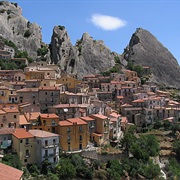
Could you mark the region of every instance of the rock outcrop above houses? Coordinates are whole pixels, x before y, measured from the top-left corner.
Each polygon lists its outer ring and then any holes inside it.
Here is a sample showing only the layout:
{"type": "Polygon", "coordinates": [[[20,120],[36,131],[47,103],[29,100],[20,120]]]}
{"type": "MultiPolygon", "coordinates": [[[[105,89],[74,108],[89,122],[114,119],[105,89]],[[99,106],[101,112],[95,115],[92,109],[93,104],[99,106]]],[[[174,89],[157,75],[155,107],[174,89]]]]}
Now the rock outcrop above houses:
{"type": "Polygon", "coordinates": [[[153,81],[166,86],[179,87],[180,87],[180,67],[177,61],[174,56],[170,53],[168,49],[163,46],[150,32],[141,28],[138,28],[134,34],[132,36],[128,46],[125,49],[123,55],[126,60],[134,62],[136,64],[140,64],[144,66],[149,66],[151,69],[152,73],[153,81]]]}
{"type": "Polygon", "coordinates": [[[41,42],[42,38],[41,29],[36,23],[30,23],[27,19],[22,16],[22,9],[16,4],[18,3],[12,3],[5,1],[1,1],[0,4],[0,25],[1,23],[0,30],[0,36],[8,40],[11,40],[19,49],[23,51],[26,50],[31,57],[35,58],[37,55],[37,49],[41,47],[41,42]]]}
{"type": "Polygon", "coordinates": [[[55,63],[59,64],[62,71],[67,71],[65,72],[70,73],[77,74],[78,78],[80,78],[85,74],[94,73],[98,73],[109,70],[109,69],[113,67],[115,63],[114,59],[115,55],[120,56],[118,54],[114,53],[111,52],[109,48],[106,47],[102,41],[93,40],[93,38],[87,33],[83,34],[81,39],[77,41],[75,45],[73,46],[70,40],[70,38],[65,27],[61,26],[55,26],[53,30],[53,33],[50,46],[51,48],[51,53],[52,61],[55,63]]]}

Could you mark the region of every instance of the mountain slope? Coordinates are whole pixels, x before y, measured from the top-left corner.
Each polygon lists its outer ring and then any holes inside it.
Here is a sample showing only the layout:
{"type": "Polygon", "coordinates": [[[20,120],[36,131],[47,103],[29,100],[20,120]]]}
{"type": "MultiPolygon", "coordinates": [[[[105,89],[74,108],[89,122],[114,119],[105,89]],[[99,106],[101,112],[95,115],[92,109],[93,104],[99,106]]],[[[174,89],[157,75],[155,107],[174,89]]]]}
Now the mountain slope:
{"type": "Polygon", "coordinates": [[[22,9],[16,4],[18,3],[12,3],[5,1],[1,1],[0,4],[0,25],[1,23],[0,30],[0,36],[15,43],[17,47],[21,50],[26,50],[30,56],[35,58],[37,55],[37,49],[41,47],[41,42],[42,38],[41,29],[36,23],[30,23],[27,19],[22,16],[22,9]]]}
{"type": "Polygon", "coordinates": [[[166,86],[180,87],[180,67],[177,61],[173,55],[148,31],[141,28],[138,28],[134,34],[132,36],[128,46],[127,47],[124,51],[123,55],[126,60],[134,62],[136,64],[140,64],[144,66],[150,66],[153,76],[155,82],[162,84],[166,86]]]}

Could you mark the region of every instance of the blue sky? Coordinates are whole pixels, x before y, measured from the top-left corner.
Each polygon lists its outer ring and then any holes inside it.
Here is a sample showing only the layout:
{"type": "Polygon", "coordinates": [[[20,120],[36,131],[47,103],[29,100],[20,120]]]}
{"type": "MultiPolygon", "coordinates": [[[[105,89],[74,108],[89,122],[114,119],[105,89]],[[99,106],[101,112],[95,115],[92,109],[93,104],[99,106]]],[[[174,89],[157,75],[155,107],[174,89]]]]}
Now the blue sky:
{"type": "Polygon", "coordinates": [[[95,40],[103,40],[106,46],[118,53],[122,53],[124,48],[128,45],[130,39],[135,30],[140,27],[149,31],[173,54],[180,64],[180,47],[179,43],[180,37],[180,25],[179,21],[180,13],[180,0],[14,0],[23,8],[23,16],[31,22],[35,22],[42,27],[43,41],[50,44],[53,28],[56,25],[62,25],[66,27],[72,43],[74,45],[77,39],[81,38],[83,33],[88,32],[95,40]]]}

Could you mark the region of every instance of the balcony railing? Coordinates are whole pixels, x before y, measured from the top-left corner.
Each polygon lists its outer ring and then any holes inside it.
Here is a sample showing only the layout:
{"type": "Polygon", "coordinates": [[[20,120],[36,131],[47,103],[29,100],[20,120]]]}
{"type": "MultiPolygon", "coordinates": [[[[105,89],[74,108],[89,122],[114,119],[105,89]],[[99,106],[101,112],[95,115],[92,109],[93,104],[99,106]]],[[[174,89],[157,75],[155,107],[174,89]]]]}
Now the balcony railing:
{"type": "Polygon", "coordinates": [[[49,148],[53,148],[58,146],[60,144],[57,143],[55,144],[50,144],[42,146],[46,149],[49,148]]]}
{"type": "Polygon", "coordinates": [[[25,155],[25,158],[29,158],[30,156],[29,152],[28,154],[25,155]]]}
{"type": "Polygon", "coordinates": [[[46,154],[45,153],[44,158],[50,157],[54,157],[59,155],[59,153],[57,151],[56,153],[46,154]]]}

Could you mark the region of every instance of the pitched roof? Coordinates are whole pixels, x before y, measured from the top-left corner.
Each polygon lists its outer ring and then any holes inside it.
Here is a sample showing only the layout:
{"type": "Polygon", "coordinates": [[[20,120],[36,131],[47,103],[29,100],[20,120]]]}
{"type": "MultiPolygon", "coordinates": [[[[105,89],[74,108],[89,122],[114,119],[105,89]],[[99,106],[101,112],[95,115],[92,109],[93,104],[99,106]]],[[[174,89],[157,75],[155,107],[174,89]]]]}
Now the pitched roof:
{"type": "Polygon", "coordinates": [[[2,108],[2,110],[8,113],[19,113],[19,110],[17,108],[13,107],[4,107],[6,108],[2,108]]]}
{"type": "Polygon", "coordinates": [[[0,163],[0,179],[3,180],[20,180],[22,178],[23,172],[23,171],[17,169],[2,163],[0,163]]]}
{"type": "Polygon", "coordinates": [[[12,134],[17,138],[19,139],[32,138],[34,137],[31,133],[23,128],[17,128],[19,129],[15,129],[15,130],[12,134]]]}
{"type": "Polygon", "coordinates": [[[87,116],[88,117],[80,117],[82,120],[87,121],[92,121],[96,120],[92,118],[87,116]]]}
{"type": "Polygon", "coordinates": [[[64,121],[59,121],[59,126],[71,126],[74,125],[70,122],[66,120],[62,120],[64,121]]]}
{"type": "Polygon", "coordinates": [[[77,123],[77,125],[86,125],[87,123],[81,119],[79,118],[70,118],[66,120],[72,123],[77,123]]]}
{"type": "Polygon", "coordinates": [[[39,112],[33,112],[27,113],[26,111],[25,115],[28,121],[32,120],[36,120],[41,113],[39,112]]]}
{"type": "Polygon", "coordinates": [[[77,108],[78,106],[78,104],[59,104],[52,107],[56,108],[77,108]]]}
{"type": "Polygon", "coordinates": [[[0,129],[0,135],[11,134],[16,130],[13,128],[2,128],[4,129],[0,129]]]}
{"type": "Polygon", "coordinates": [[[105,116],[101,114],[92,114],[91,117],[102,119],[107,119],[107,116],[105,116]]]}
{"type": "Polygon", "coordinates": [[[29,125],[31,123],[27,122],[27,121],[26,117],[24,116],[26,115],[19,115],[19,125],[29,125]]]}
{"type": "Polygon", "coordinates": [[[40,114],[40,117],[43,118],[51,119],[54,118],[58,118],[60,117],[53,113],[51,114],[40,114]]]}
{"type": "Polygon", "coordinates": [[[49,137],[53,137],[57,136],[57,137],[60,135],[46,131],[40,130],[29,130],[29,133],[34,136],[36,137],[45,138],[49,137]]]}

